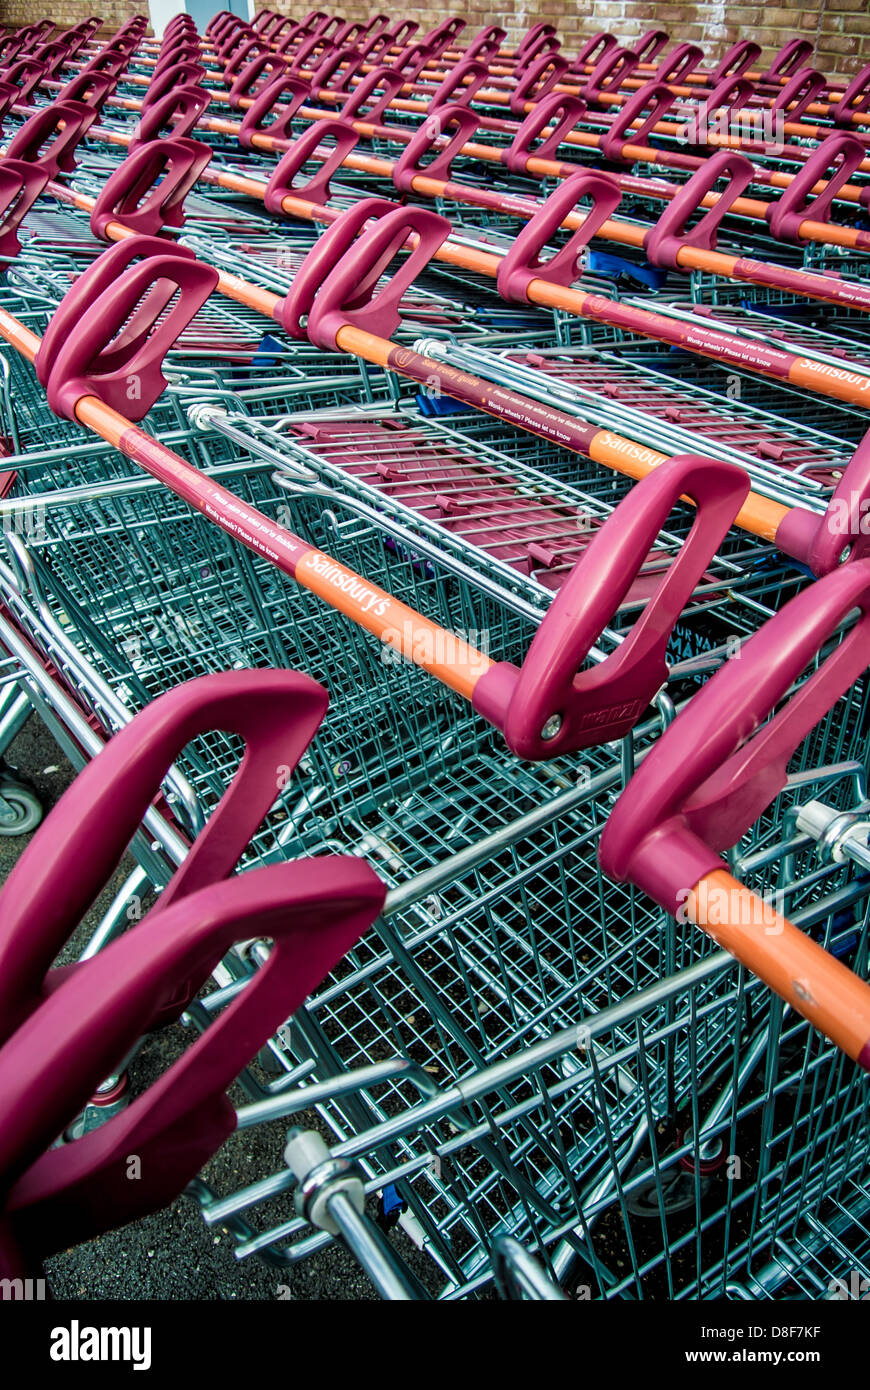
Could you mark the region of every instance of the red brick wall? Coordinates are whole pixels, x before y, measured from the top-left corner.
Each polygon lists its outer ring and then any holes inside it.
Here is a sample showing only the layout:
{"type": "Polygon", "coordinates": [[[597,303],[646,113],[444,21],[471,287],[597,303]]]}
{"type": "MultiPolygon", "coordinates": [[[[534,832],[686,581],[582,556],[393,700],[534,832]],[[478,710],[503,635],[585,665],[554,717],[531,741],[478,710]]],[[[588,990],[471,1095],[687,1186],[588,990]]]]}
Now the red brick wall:
{"type": "MultiPolygon", "coordinates": [[[[512,0],[494,15],[486,0],[464,0],[463,5],[408,6],[389,12],[418,21],[423,32],[446,14],[462,14],[468,21],[470,33],[494,21],[509,29],[509,41],[514,43],[531,24],[542,19],[557,26],[566,54],[575,52],[583,38],[606,28],[627,44],[650,28],[665,28],[675,40],[698,41],[709,58],[716,58],[737,39],[751,36],[763,45],[763,58],[768,59],[788,39],[800,33],[815,44],[815,65],[828,75],[852,73],[870,62],[870,11],[866,0],[814,0],[808,5],[731,4],[729,0],[709,0],[705,3],[669,3],[665,0],[593,0],[588,16],[577,12],[582,8],[571,0],[512,0]]],[[[36,0],[0,0],[0,22],[14,27],[46,16],[64,27],[97,12],[112,29],[145,7],[130,0],[36,0]]],[[[379,8],[369,0],[350,0],[334,8],[348,19],[366,19],[379,8]]],[[[269,8],[300,17],[314,7],[310,0],[269,0],[269,8]]],[[[215,10],[221,8],[220,0],[215,0],[215,10]]]]}

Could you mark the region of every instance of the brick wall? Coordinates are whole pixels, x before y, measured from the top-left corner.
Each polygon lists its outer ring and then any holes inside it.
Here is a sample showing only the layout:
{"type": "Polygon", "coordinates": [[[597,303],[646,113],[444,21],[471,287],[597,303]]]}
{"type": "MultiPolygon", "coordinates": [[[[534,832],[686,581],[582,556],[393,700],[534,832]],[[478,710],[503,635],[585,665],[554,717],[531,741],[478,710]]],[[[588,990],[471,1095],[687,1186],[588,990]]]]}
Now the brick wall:
{"type": "MultiPolygon", "coordinates": [[[[737,39],[751,36],[763,45],[765,60],[790,38],[802,34],[815,45],[815,65],[828,75],[849,74],[870,63],[870,12],[866,0],[814,0],[808,5],[767,6],[718,0],[692,4],[670,3],[666,0],[594,0],[584,15],[574,0],[513,0],[494,15],[487,0],[465,0],[461,5],[454,2],[436,6],[399,8],[394,13],[418,21],[423,32],[446,14],[462,14],[468,21],[470,33],[494,21],[509,29],[509,41],[514,43],[531,24],[541,19],[556,25],[566,54],[574,53],[583,39],[602,29],[609,29],[626,45],[650,28],[665,28],[675,40],[698,41],[709,58],[716,58],[737,39]]],[[[5,0],[0,0],[0,23],[15,27],[45,16],[65,27],[98,12],[111,29],[146,7],[128,0],[5,0]]],[[[335,11],[352,20],[366,19],[379,8],[369,1],[352,0],[335,6],[335,11]]],[[[299,18],[313,8],[309,0],[268,0],[268,7],[299,18]]],[[[222,7],[219,0],[215,0],[215,11],[222,7]]]]}

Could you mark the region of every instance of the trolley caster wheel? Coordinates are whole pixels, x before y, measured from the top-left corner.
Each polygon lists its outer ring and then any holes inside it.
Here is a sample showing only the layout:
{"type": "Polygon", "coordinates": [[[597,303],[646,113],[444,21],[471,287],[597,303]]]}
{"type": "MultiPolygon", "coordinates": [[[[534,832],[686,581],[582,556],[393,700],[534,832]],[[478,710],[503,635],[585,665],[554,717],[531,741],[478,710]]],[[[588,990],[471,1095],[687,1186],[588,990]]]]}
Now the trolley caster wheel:
{"type": "Polygon", "coordinates": [[[0,785],[0,836],[19,836],[33,831],[40,823],[43,817],[43,808],[35,793],[25,784],[15,781],[2,781],[0,785]]]}
{"type": "MultiPolygon", "coordinates": [[[[661,1178],[660,1186],[654,1179],[625,1196],[627,1210],[634,1215],[649,1219],[676,1214],[694,1207],[696,1198],[696,1182],[694,1174],[677,1167],[661,1178]]],[[[698,1189],[702,1200],[709,1186],[709,1179],[703,1176],[698,1179],[698,1189]]]]}

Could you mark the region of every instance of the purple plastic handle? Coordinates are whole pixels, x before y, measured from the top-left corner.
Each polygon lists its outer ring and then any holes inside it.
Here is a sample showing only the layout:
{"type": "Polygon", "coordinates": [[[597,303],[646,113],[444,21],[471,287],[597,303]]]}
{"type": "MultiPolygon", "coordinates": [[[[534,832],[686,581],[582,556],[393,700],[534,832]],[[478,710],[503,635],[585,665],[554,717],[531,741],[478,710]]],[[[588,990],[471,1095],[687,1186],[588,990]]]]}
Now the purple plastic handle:
{"type": "Polygon", "coordinates": [[[337,339],[342,328],[354,327],[387,340],[401,323],[400,303],[410,285],[451,231],[451,223],[425,207],[394,207],[384,214],[375,214],[377,221],[357,238],[352,250],[335,265],[317,292],[308,319],[306,330],[309,341],[326,350],[339,350],[337,339]],[[417,243],[384,285],[378,283],[395,257],[413,236],[417,243]]]}
{"type": "Polygon", "coordinates": [[[748,105],[756,92],[755,84],[744,77],[732,75],[724,78],[712,87],[709,95],[705,97],[700,107],[704,114],[700,119],[704,119],[707,113],[725,108],[729,111],[739,110],[748,105]]]}
{"type": "Polygon", "coordinates": [[[726,77],[735,77],[739,76],[753,66],[761,54],[761,46],[752,40],[745,39],[738,42],[727,51],[712,74],[710,79],[711,87],[726,77]]]}
{"type": "Polygon", "coordinates": [[[48,70],[45,64],[29,58],[21,60],[13,64],[2,73],[3,81],[17,87],[16,101],[22,104],[27,102],[31,96],[39,87],[48,74],[48,70]]]}
{"type": "Polygon", "coordinates": [[[330,198],[330,179],[357,144],[359,138],[351,125],[339,119],[316,121],[294,140],[281,159],[270,178],[264,193],[264,203],[267,210],[278,217],[283,214],[283,200],[288,196],[323,206],[330,198]],[[307,161],[317,157],[315,153],[321,147],[328,152],[315,173],[304,183],[296,186],[294,179],[307,161]],[[335,142],[330,150],[327,142],[335,142]]]}
{"type": "Polygon", "coordinates": [[[201,65],[190,63],[179,63],[168,68],[150,83],[142,100],[141,109],[143,113],[172,91],[184,86],[197,86],[206,75],[206,71],[201,65]]]}
{"type": "Polygon", "coordinates": [[[679,252],[684,246],[709,250],[715,247],[719,225],[736,199],[740,197],[754,177],[754,167],[748,159],[734,151],[722,150],[706,160],[665,208],[655,225],[646,233],[643,244],[645,253],[650,261],[657,265],[670,268],[679,268],[679,252]],[[725,189],[718,195],[716,203],[706,211],[694,226],[687,228],[688,220],[700,206],[703,199],[721,178],[728,180],[725,189]]]}
{"type": "Polygon", "coordinates": [[[2,122],[12,106],[18,101],[18,89],[13,85],[0,80],[0,129],[2,129],[2,122]]]}
{"type": "Polygon", "coordinates": [[[670,40],[670,36],[667,31],[659,30],[649,30],[633,46],[633,50],[638,56],[640,62],[649,63],[663,50],[670,40]]]}
{"type": "Polygon", "coordinates": [[[35,52],[34,56],[37,61],[43,63],[46,68],[47,75],[54,77],[70,58],[69,46],[64,42],[55,42],[41,45],[35,52]]]}
{"type": "Polygon", "coordinates": [[[347,93],[355,76],[359,73],[365,61],[359,49],[352,47],[339,47],[330,52],[313,72],[311,79],[312,95],[322,91],[347,93]]]}
{"type": "Polygon", "coordinates": [[[528,43],[522,51],[518,49],[515,56],[514,76],[518,76],[527,70],[529,66],[545,57],[553,58],[560,50],[561,44],[555,32],[551,30],[550,32],[540,32],[532,39],[528,43]]]}
{"type": "Polygon", "coordinates": [[[179,228],[184,225],[184,200],[211,160],[213,150],[201,142],[176,137],[138,144],[111,175],[98,196],[90,217],[90,227],[96,237],[108,241],[106,229],[110,222],[118,221],[140,234],[155,236],[165,227],[179,228]]]}
{"type": "Polygon", "coordinates": [[[21,247],[17,229],[48,181],[48,174],[41,166],[6,157],[0,160],[0,264],[8,264],[18,253],[21,247]]]}
{"type": "Polygon", "coordinates": [[[167,385],[161,369],[167,351],[212,293],[219,278],[217,270],[198,261],[181,246],[167,251],[167,243],[155,237],[135,236],[113,246],[94,261],[67,292],[50,321],[35,360],[36,372],[45,389],[50,408],[61,417],[75,419],[75,406],[82,397],[91,394],[132,420],[142,420],[167,385]]]}
{"type": "Polygon", "coordinates": [[[866,65],[851,81],[839,102],[831,108],[830,114],[835,123],[852,126],[852,115],[862,114],[870,108],[870,65],[866,65]]]}
{"type": "Polygon", "coordinates": [[[227,95],[228,104],[235,110],[240,109],[243,101],[253,99],[286,72],[286,61],[270,51],[258,55],[245,65],[232,82],[227,95]]]}
{"type": "Polygon", "coordinates": [[[168,93],[143,112],[135,129],[131,150],[138,145],[161,138],[164,127],[171,138],[184,138],[193,131],[210,104],[212,93],[204,88],[188,84],[168,93]]]}
{"type": "Polygon", "coordinates": [[[98,115],[95,109],[78,102],[56,102],[39,110],[22,125],[8,145],[5,157],[37,164],[53,179],[59,171],[70,173],[76,169],[75,150],[98,115]]]}
{"type": "Polygon", "coordinates": [[[153,79],[157,77],[164,71],[179,64],[192,64],[203,66],[201,49],[198,44],[183,40],[179,40],[165,51],[161,50],[161,55],[155,65],[151,75],[153,79]]]}
{"type": "Polygon", "coordinates": [[[678,100],[677,94],[663,83],[656,81],[647,84],[636,91],[625,103],[607,130],[600,138],[600,147],[605,157],[611,160],[623,160],[622,150],[625,144],[643,145],[648,135],[678,100]],[[631,129],[632,124],[640,119],[640,124],[636,130],[631,129]]]}
{"type": "Polygon", "coordinates": [[[772,102],[771,109],[775,111],[782,110],[789,120],[798,121],[806,110],[827,88],[827,79],[819,72],[812,68],[804,68],[789,78],[772,102]]]}
{"type": "Polygon", "coordinates": [[[334,50],[334,46],[324,42],[319,34],[314,34],[305,39],[292,56],[286,55],[289,71],[299,73],[308,66],[308,59],[320,49],[321,51],[318,61],[322,61],[324,56],[334,50]]]}
{"type": "Polygon", "coordinates": [[[791,78],[813,57],[813,45],[806,39],[794,38],[786,43],[777,53],[769,66],[762,75],[762,82],[772,82],[785,77],[791,78]]]}
{"type": "Polygon", "coordinates": [[[231,84],[240,71],[255,57],[261,53],[265,52],[271,56],[275,56],[270,49],[265,49],[259,39],[250,39],[244,43],[240,44],[224,67],[223,77],[226,84],[231,84]]]}
{"type": "Polygon", "coordinates": [[[526,172],[528,160],[533,157],[542,159],[555,160],[558,150],[565,138],[575,127],[587,110],[585,101],[581,98],[559,93],[552,93],[535,104],[520,126],[510,146],[501,152],[501,160],[514,173],[526,172]],[[538,144],[533,144],[543,132],[551,127],[551,133],[538,144]]]}
{"type": "Polygon", "coordinates": [[[609,52],[619,46],[617,38],[611,33],[604,31],[600,31],[587,40],[580,48],[572,66],[572,71],[578,72],[587,65],[594,65],[598,62],[609,52]]]}
{"type": "Polygon", "coordinates": [[[464,59],[468,61],[476,59],[487,63],[496,57],[507,35],[507,31],[496,25],[488,25],[470,43],[465,50],[464,59]]]}
{"type": "Polygon", "coordinates": [[[555,36],[556,32],[554,26],[545,22],[538,22],[530,27],[519,43],[515,51],[515,58],[520,59],[525,56],[528,51],[534,48],[542,36],[555,36]]]}
{"type": "Polygon", "coordinates": [[[583,249],[619,204],[621,196],[617,182],[604,174],[582,172],[572,176],[557,187],[515,239],[507,255],[500,263],[497,279],[498,292],[506,299],[524,302],[528,300],[528,287],[532,280],[539,279],[568,287],[578,278],[583,249]],[[583,197],[591,198],[592,205],[582,224],[554,256],[542,263],[540,253],[583,197]]]}
{"type": "Polygon", "coordinates": [[[396,71],[402,74],[406,83],[413,83],[434,57],[434,48],[424,42],[419,42],[408,46],[393,60],[392,65],[396,71]]]}
{"type": "Polygon", "coordinates": [[[293,139],[292,122],[296,112],[306,99],[310,98],[310,83],[301,77],[285,74],[270,82],[258,95],[243,117],[237,137],[245,148],[254,148],[253,135],[267,135],[272,139],[288,141],[293,139]],[[279,107],[274,121],[265,127],[263,121],[279,107]]]}
{"type": "Polygon", "coordinates": [[[680,83],[684,77],[697,69],[699,63],[703,58],[703,50],[697,45],[690,43],[681,43],[662,59],[653,76],[653,81],[657,83],[680,83]]]}
{"type": "Polygon", "coordinates": [[[589,101],[608,105],[608,96],[617,92],[626,79],[630,77],[638,65],[637,53],[624,47],[609,51],[601,58],[581,90],[581,94],[589,101]]]}
{"type": "Polygon", "coordinates": [[[123,54],[114,53],[109,50],[104,49],[86,62],[80,71],[89,73],[100,72],[110,73],[114,77],[119,78],[129,65],[129,59],[123,54]]]}
{"type": "Polygon", "coordinates": [[[691,889],[708,874],[724,867],[718,853],[734,845],[785,786],[789,759],[810,730],[867,667],[870,648],[870,561],[860,561],[835,570],[791,600],[742,647],[738,658],[728,661],[693,699],[644,760],[611,813],[600,842],[599,859],[604,872],[614,880],[630,880],[673,914],[679,906],[682,890],[691,889]],[[839,622],[856,607],[863,616],[832,653],[767,724],[761,724],[815,658],[839,622]]]}
{"type": "Polygon", "coordinates": [[[562,81],[570,66],[567,60],[556,54],[545,53],[529,64],[518,79],[516,85],[509,98],[509,106],[512,113],[517,116],[524,116],[527,103],[540,100],[550,93],[555,86],[562,81]]]}
{"type": "Polygon", "coordinates": [[[694,455],[671,458],[636,484],[598,531],[554,599],[530,647],[521,670],[507,663],[498,663],[475,685],[474,708],[503,731],[511,750],[523,759],[540,760],[622,737],[633,728],[667,678],[666,652],[671,632],[749,492],[749,478],[741,469],[694,455]],[[595,641],[617,612],[674,505],[686,495],[698,506],[688,537],[624,642],[601,663],[577,674],[595,641]],[[559,729],[550,739],[542,731],[557,716],[559,729]]]}
{"type": "Polygon", "coordinates": [[[864,158],[865,150],[863,143],[856,137],[844,132],[832,135],[816,148],[778,200],[769,206],[767,217],[772,234],[778,239],[800,242],[800,226],[806,220],[821,222],[826,221],[838,190],[847,182],[864,158]],[[815,183],[827,178],[827,185],[817,196],[812,193],[815,183]]]}
{"type": "Polygon", "coordinates": [[[269,670],[226,673],[191,682],[154,702],[111,742],[64,796],[0,897],[0,954],[10,959],[9,997],[21,1022],[0,1053],[0,1089],[6,1109],[0,1156],[6,1213],[29,1260],[39,1260],[59,1238],[65,1246],[163,1204],[179,1189],[234,1126],[234,1112],[223,1094],[245,1064],[364,932],[383,904],[384,886],[359,858],[328,856],[227,877],[276,795],[275,768],[297,765],[324,715],[327,692],[303,674],[269,670]],[[189,740],[216,727],[243,736],[248,747],[236,778],[155,909],[93,960],[44,976],[54,954],[117,861],[169,765],[189,740]],[[48,1145],[149,1026],[176,1017],[231,945],[255,935],[274,939],[269,960],[210,1030],[129,1109],[83,1141],[45,1153],[48,1145]],[[133,1143],[143,1160],[141,1182],[127,1182],[125,1158],[133,1143]],[[71,899],[55,890],[65,865],[76,875],[71,899]],[[54,1078],[46,1085],[31,1085],[44,1068],[54,1078]]]}
{"type": "Polygon", "coordinates": [[[836,568],[847,558],[852,561],[870,557],[870,432],[857,447],[830,500],[824,516],[820,518],[804,508],[792,508],[777,528],[776,543],[779,548],[807,565],[816,576],[821,576],[836,568]]]}
{"type": "Polygon", "coordinates": [[[467,106],[479,90],[488,81],[489,71],[486,63],[463,58],[452,70],[435,90],[428,102],[428,107],[430,112],[450,104],[467,106]]]}
{"type": "Polygon", "coordinates": [[[401,192],[413,192],[413,180],[419,176],[446,181],[450,179],[452,162],[479,127],[480,117],[464,105],[442,106],[421,124],[394,164],[391,177],[394,184],[401,192]],[[433,150],[437,151],[433,159],[425,165],[421,162],[425,154],[433,150]]]}
{"type": "Polygon", "coordinates": [[[368,73],[354,89],[338,114],[341,119],[377,122],[404,85],[404,78],[393,69],[385,66],[378,66],[368,73]],[[367,111],[362,110],[374,93],[379,90],[381,94],[375,97],[367,111]]]}
{"type": "Polygon", "coordinates": [[[108,98],[118,86],[118,79],[107,73],[85,73],[79,72],[62,88],[55,99],[57,103],[76,102],[93,107],[97,112],[101,112],[108,98]]]}

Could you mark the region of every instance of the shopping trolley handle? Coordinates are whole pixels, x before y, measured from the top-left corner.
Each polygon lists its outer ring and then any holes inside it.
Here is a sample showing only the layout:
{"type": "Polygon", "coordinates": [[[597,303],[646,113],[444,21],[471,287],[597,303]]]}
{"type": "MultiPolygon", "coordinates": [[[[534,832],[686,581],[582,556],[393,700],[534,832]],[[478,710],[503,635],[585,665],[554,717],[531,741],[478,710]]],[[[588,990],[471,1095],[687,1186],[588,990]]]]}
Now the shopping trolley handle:
{"type": "Polygon", "coordinates": [[[261,90],[246,111],[241,123],[238,138],[245,148],[254,148],[254,135],[268,135],[271,139],[288,140],[293,138],[292,121],[296,112],[311,93],[310,82],[287,72],[277,77],[261,90]],[[264,126],[264,120],[274,113],[276,119],[268,126],[264,126]]]}
{"type": "Polygon", "coordinates": [[[775,112],[782,111],[785,118],[791,121],[799,121],[808,108],[827,90],[827,80],[823,74],[813,68],[808,67],[800,70],[787,80],[771,104],[771,110],[775,112]]]}
{"type": "MultiPolygon", "coordinates": [[[[271,49],[264,49],[263,45],[259,39],[251,38],[238,46],[224,67],[223,76],[225,84],[231,85],[242,69],[256,56],[264,52],[270,56],[274,56],[271,49]]],[[[282,65],[285,60],[281,58],[282,65]]]]}
{"type": "Polygon", "coordinates": [[[485,62],[466,57],[455,65],[439,85],[427,103],[430,112],[452,105],[468,106],[475,95],[488,79],[490,70],[485,62]]]}
{"type": "Polygon", "coordinates": [[[858,446],[843,473],[822,517],[802,507],[792,507],[777,529],[776,542],[779,548],[808,566],[814,575],[822,576],[845,562],[870,558],[870,431],[858,446]]]}
{"type": "Polygon", "coordinates": [[[452,162],[479,127],[480,117],[463,104],[440,106],[421,124],[394,164],[391,177],[394,184],[402,192],[412,192],[414,179],[421,176],[443,181],[450,180],[452,162]],[[424,157],[435,151],[428,163],[423,163],[424,157]]]}
{"type": "Polygon", "coordinates": [[[618,160],[623,158],[622,151],[625,144],[643,145],[648,136],[678,100],[677,94],[663,82],[655,79],[637,90],[627,101],[617,114],[608,128],[599,138],[599,147],[607,159],[618,160]],[[637,129],[631,128],[635,122],[640,122],[637,129]]]}
{"type": "Polygon", "coordinates": [[[0,80],[0,131],[2,131],[2,122],[12,106],[18,99],[18,90],[13,84],[9,83],[4,80],[0,80]]]}
{"type": "Polygon", "coordinates": [[[70,59],[70,47],[66,42],[58,40],[53,42],[43,44],[35,51],[34,56],[37,61],[45,64],[47,77],[55,77],[58,72],[70,59]]]}
{"type": "Polygon", "coordinates": [[[393,69],[384,65],[374,67],[353,90],[339,112],[339,117],[346,120],[354,119],[373,123],[379,120],[404,85],[404,78],[393,69]],[[380,91],[380,95],[373,100],[367,111],[362,111],[375,91],[380,91]]]}
{"type": "Polygon", "coordinates": [[[707,159],[666,206],[660,217],[645,235],[643,245],[648,259],[657,265],[670,268],[679,268],[679,251],[685,247],[712,249],[715,245],[719,225],[735,201],[752,181],[754,170],[752,163],[744,156],[732,150],[721,150],[707,159]],[[690,229],[687,224],[720,179],[726,179],[725,187],[717,196],[717,200],[690,229]]]}
{"type": "Polygon", "coordinates": [[[19,60],[6,69],[3,74],[3,80],[16,88],[15,103],[25,104],[38,88],[48,74],[47,65],[32,58],[25,58],[19,60]]]}
{"type": "Polygon", "coordinates": [[[184,200],[211,160],[212,148],[198,141],[175,137],[138,144],[110,176],[97,198],[90,217],[90,227],[96,237],[108,241],[107,228],[111,222],[120,222],[137,233],[155,237],[164,227],[181,228],[184,223],[184,200]]]}
{"type": "Polygon", "coordinates": [[[775,82],[782,78],[793,78],[803,66],[811,60],[814,51],[812,43],[805,39],[794,38],[783,45],[762,75],[761,80],[766,83],[775,82]]]}
{"type": "Polygon", "coordinates": [[[283,212],[283,200],[289,196],[322,206],[327,203],[331,195],[330,179],[357,144],[359,137],[351,124],[340,119],[317,120],[294,140],[284,154],[270,177],[264,193],[264,205],[268,211],[279,217],[283,212]],[[314,157],[319,149],[321,153],[317,171],[301,184],[294,181],[305,164],[314,157]]]}
{"type": "Polygon", "coordinates": [[[846,183],[865,157],[864,144],[855,136],[843,132],[831,135],[816,148],[778,200],[770,204],[766,215],[772,234],[779,239],[801,242],[800,228],[805,219],[822,222],[828,219],[832,203],[841,187],[846,183]],[[826,187],[816,195],[812,192],[818,180],[826,180],[826,187]]]}
{"type": "Polygon", "coordinates": [[[48,181],[48,174],[42,167],[18,159],[2,158],[0,162],[0,266],[14,259],[21,247],[17,229],[48,181]]]}
{"type": "Polygon", "coordinates": [[[330,52],[313,72],[311,79],[311,90],[313,95],[323,92],[347,92],[354,77],[359,73],[365,62],[363,55],[359,49],[352,46],[343,46],[330,52]]]}
{"type": "Polygon", "coordinates": [[[727,77],[738,77],[753,66],[761,54],[761,46],[753,40],[744,39],[737,42],[727,51],[710,77],[710,84],[713,86],[727,77]]]}
{"type": "Polygon", "coordinates": [[[696,695],[642,763],[611,814],[601,840],[599,857],[603,870],[613,879],[631,881],[674,914],[686,893],[711,872],[725,867],[719,853],[734,845],[786,785],[788,760],[806,736],[867,667],[870,648],[870,562],[863,560],[834,571],[797,596],[763,625],[696,695]],[[858,621],[812,675],[786,700],[792,686],[818,656],[838,625],[855,609],[861,610],[858,621]]]}
{"type": "Polygon", "coordinates": [[[492,61],[497,55],[507,35],[507,31],[496,25],[489,25],[482,29],[467,47],[464,54],[464,61],[478,60],[486,64],[492,61]]]}
{"type": "Polygon", "coordinates": [[[581,90],[581,95],[591,102],[607,106],[612,96],[633,73],[638,66],[639,60],[635,51],[628,48],[617,47],[608,51],[598,62],[581,90]]]}
{"type": "Polygon", "coordinates": [[[206,69],[199,63],[179,63],[167,68],[156,78],[152,79],[142,99],[141,109],[143,113],[173,90],[185,86],[195,86],[200,84],[207,75],[206,69]]]}
{"type": "Polygon", "coordinates": [[[0,1100],[4,1115],[0,1167],[5,1193],[4,1214],[29,1262],[160,1208],[176,1197],[236,1126],[236,1112],[226,1093],[241,1071],[369,928],[382,906],[386,890],[371,868],[357,857],[332,855],[258,868],[194,891],[154,916],[150,915],[71,975],[24,1021],[0,1051],[0,1100]],[[156,1082],[104,1125],[70,1144],[48,1147],[153,1024],[176,1006],[177,996],[201,987],[229,949],[254,937],[272,940],[268,958],[202,1035],[156,1082]],[[130,1180],[130,1154],[139,1159],[135,1182],[130,1180]]]}
{"type": "Polygon", "coordinates": [[[84,64],[80,71],[90,73],[108,73],[117,79],[128,68],[130,60],[128,55],[104,48],[84,64]]]}
{"type": "Polygon", "coordinates": [[[688,454],[668,460],[635,485],[596,534],[549,607],[520,670],[508,663],[498,663],[478,682],[474,694],[474,707],[502,730],[511,749],[520,757],[539,760],[622,737],[637,723],[667,678],[666,651],[672,630],[749,492],[749,477],[739,468],[688,454]],[[577,672],[599,636],[618,611],[674,505],[687,496],[697,508],[689,534],[628,635],[602,663],[577,672]]]}
{"type": "Polygon", "coordinates": [[[852,79],[839,102],[831,109],[830,114],[836,124],[852,125],[852,116],[866,112],[870,106],[870,65],[867,65],[852,79]]]}
{"type": "Polygon", "coordinates": [[[526,106],[530,101],[537,101],[549,94],[568,72],[570,65],[568,61],[555,52],[547,52],[542,54],[526,66],[517,74],[515,86],[509,97],[509,108],[514,116],[521,117],[525,114],[526,106]]]}
{"type": "Polygon", "coordinates": [[[655,71],[653,81],[658,84],[678,84],[691,73],[697,69],[698,65],[703,59],[703,49],[693,43],[685,42],[675,46],[673,50],[662,59],[655,71]]]}
{"type": "Polygon", "coordinates": [[[585,66],[589,65],[594,66],[607,53],[618,46],[618,41],[615,35],[607,31],[598,31],[581,45],[572,65],[572,73],[581,74],[585,66]]]}
{"type": "Polygon", "coordinates": [[[52,316],[35,359],[35,368],[52,410],[63,418],[75,419],[75,405],[84,396],[93,395],[131,420],[142,420],[167,385],[161,369],[167,351],[208,298],[220,278],[216,269],[196,260],[192,252],[154,237],[133,236],[107,249],[77,279],[52,316]]]}
{"type": "Polygon", "coordinates": [[[427,209],[413,206],[401,207],[384,199],[368,198],[347,209],[315,242],[296,274],[290,291],[276,312],[283,327],[293,338],[307,337],[325,350],[338,350],[337,337],[342,327],[356,327],[386,340],[400,324],[399,303],[410,285],[451,231],[450,221],[427,209]],[[378,283],[392,260],[410,240],[413,248],[384,285],[378,283]]]}
{"type": "Polygon", "coordinates": [[[539,21],[531,26],[517,45],[514,56],[519,60],[527,56],[528,52],[533,52],[543,38],[551,38],[556,36],[556,30],[554,26],[544,21],[539,21]]]}
{"type": "Polygon", "coordinates": [[[555,31],[547,33],[539,32],[524,51],[517,50],[514,72],[514,77],[519,77],[543,59],[552,59],[561,51],[561,43],[555,31]]]}
{"type": "Polygon", "coordinates": [[[579,276],[584,248],[618,206],[622,195],[613,177],[603,174],[581,172],[568,178],[557,187],[518,235],[497,269],[498,292],[506,299],[522,302],[528,301],[528,288],[533,280],[538,279],[569,287],[579,276]],[[582,198],[588,198],[592,204],[582,224],[556,254],[546,261],[540,259],[541,252],[582,198]]]}
{"type": "Polygon", "coordinates": [[[257,55],[238,72],[229,88],[227,99],[230,106],[235,110],[241,109],[242,102],[255,99],[257,95],[286,71],[286,61],[271,51],[267,51],[257,55]]]}
{"type": "Polygon", "coordinates": [[[501,151],[500,159],[513,173],[526,173],[529,158],[554,160],[559,147],[585,114],[587,109],[586,102],[582,98],[557,92],[553,92],[534,104],[533,108],[520,125],[510,145],[501,151]],[[539,137],[546,131],[547,135],[539,142],[539,137]]]}
{"type": "Polygon", "coordinates": [[[37,164],[53,179],[59,172],[71,173],[76,169],[75,151],[98,115],[93,107],[75,101],[55,102],[39,110],[22,125],[8,145],[5,156],[37,164]]]}
{"type": "Polygon", "coordinates": [[[168,138],[185,138],[193,132],[200,118],[209,106],[212,94],[208,89],[194,85],[183,85],[170,92],[142,112],[133,134],[130,150],[141,144],[159,139],[165,127],[168,132],[168,138]]]}
{"type": "Polygon", "coordinates": [[[4,1036],[79,965],[51,970],[54,959],[116,867],[154,799],[167,772],[191,740],[217,729],[243,739],[246,749],[235,776],[145,922],[185,896],[228,877],[313,738],[329,703],[325,690],[306,676],[285,671],[242,670],[204,677],[179,686],[152,702],[115,736],[74,781],[21,856],[0,895],[0,1017],[4,1036]]]}
{"type": "Polygon", "coordinates": [[[198,42],[188,37],[179,35],[168,44],[161,47],[160,55],[151,73],[152,78],[156,77],[167,68],[182,63],[197,63],[202,66],[202,51],[198,42]]]}
{"type": "Polygon", "coordinates": [[[56,96],[57,103],[77,102],[94,107],[97,112],[101,111],[107,100],[117,87],[118,79],[107,73],[96,73],[88,74],[78,71],[56,96]]]}

